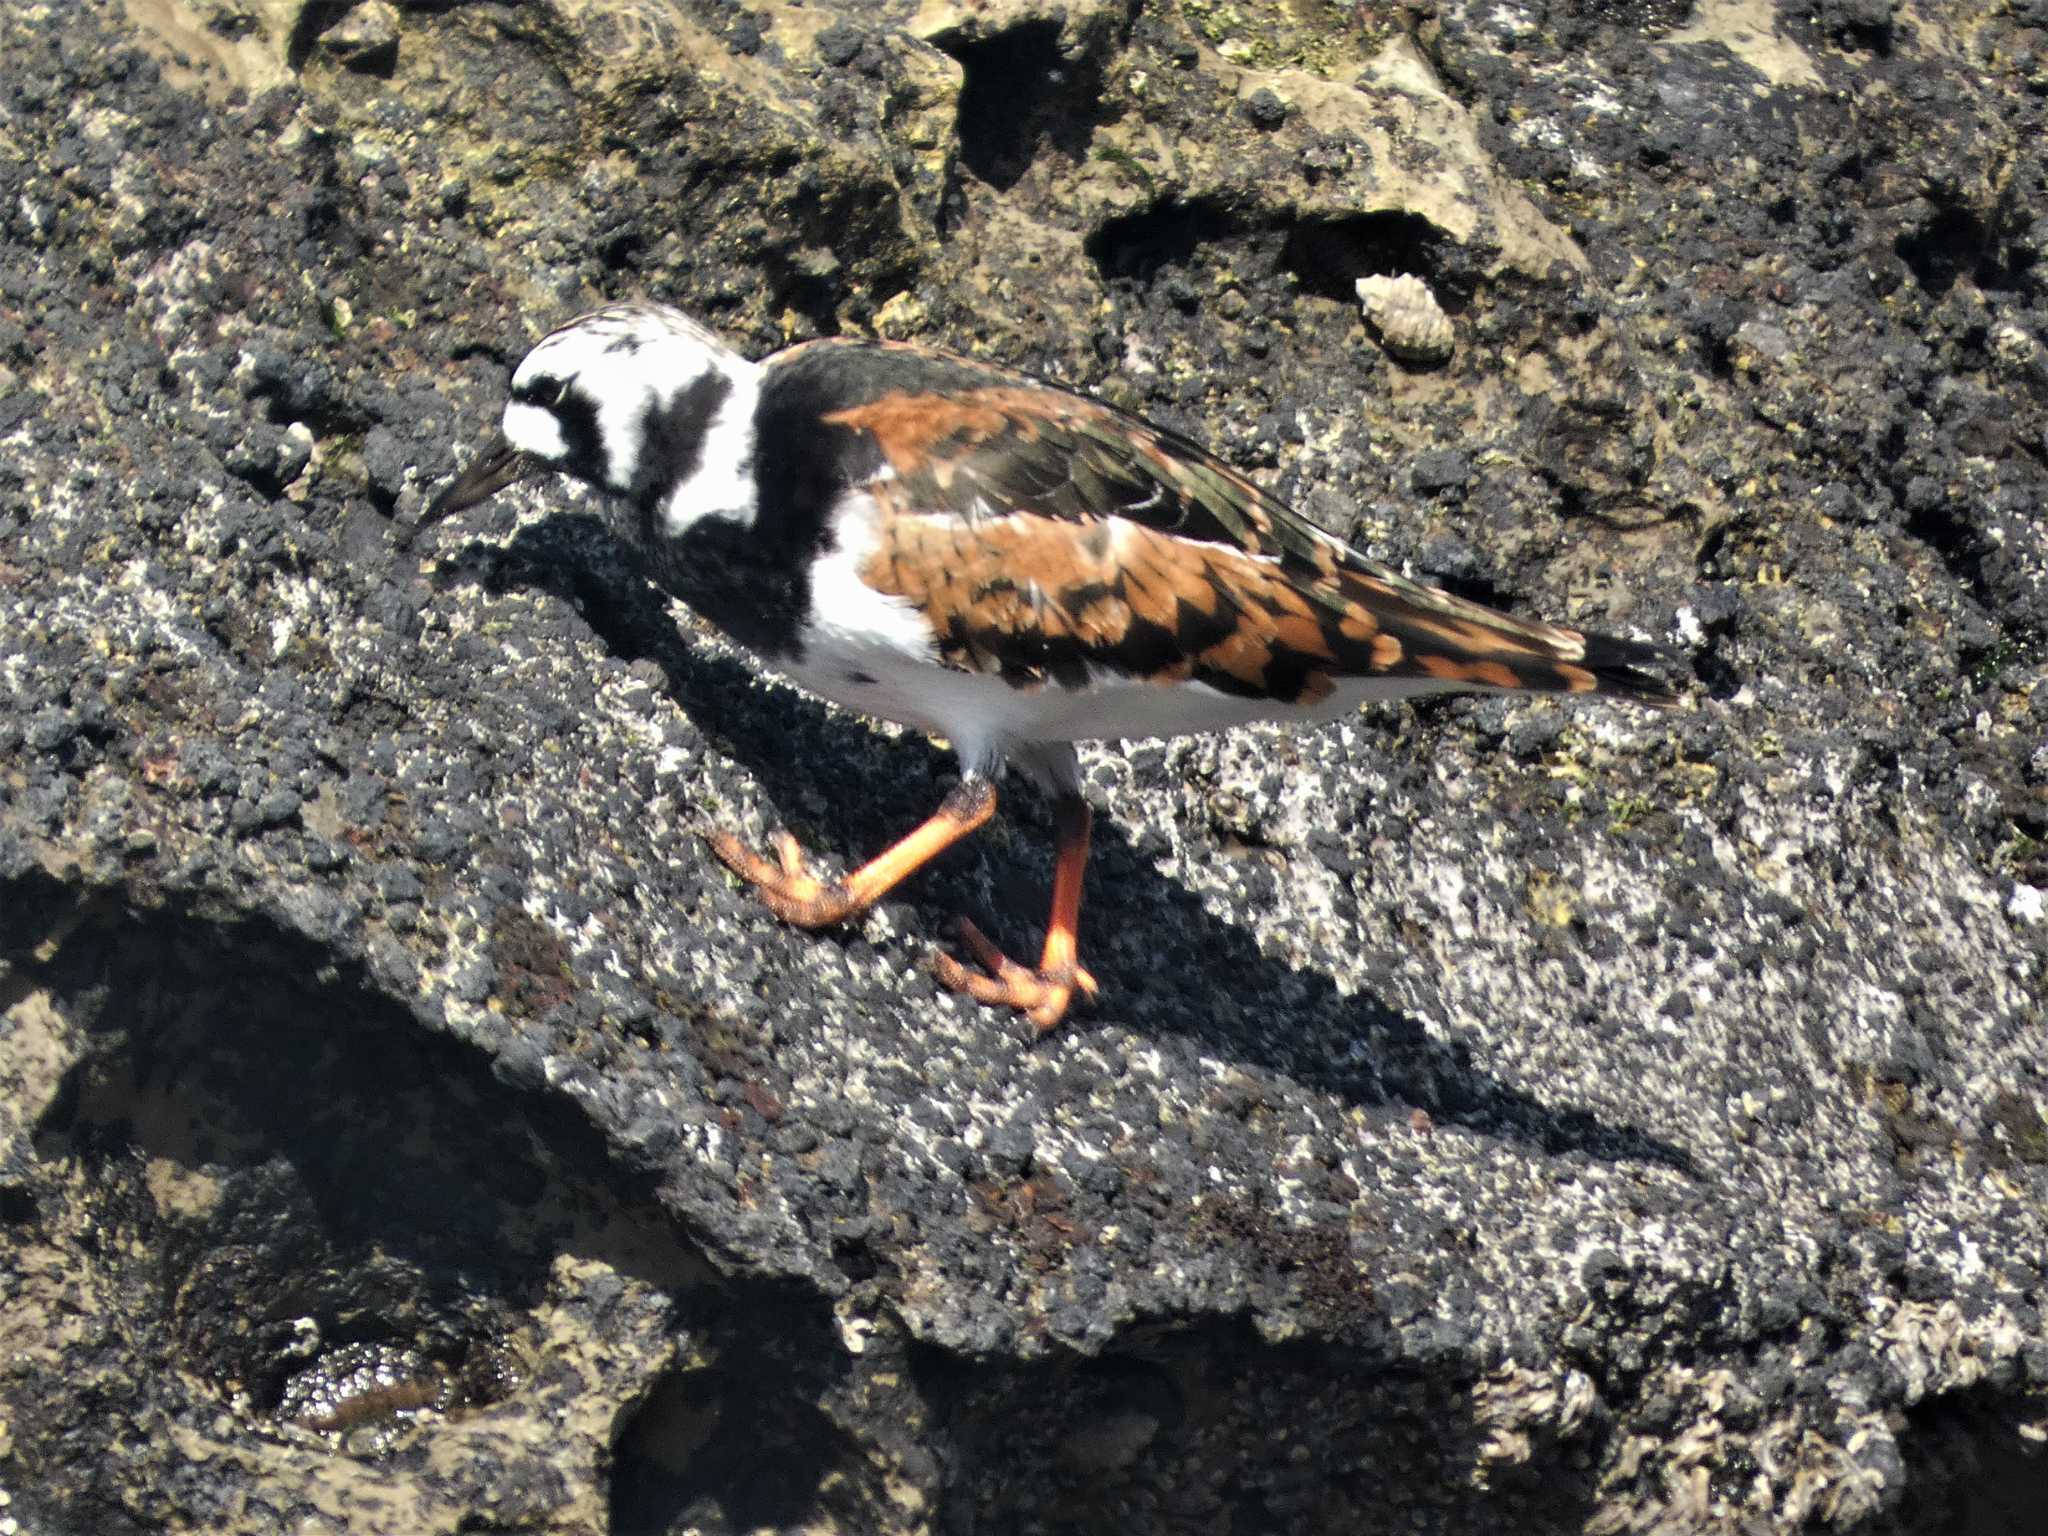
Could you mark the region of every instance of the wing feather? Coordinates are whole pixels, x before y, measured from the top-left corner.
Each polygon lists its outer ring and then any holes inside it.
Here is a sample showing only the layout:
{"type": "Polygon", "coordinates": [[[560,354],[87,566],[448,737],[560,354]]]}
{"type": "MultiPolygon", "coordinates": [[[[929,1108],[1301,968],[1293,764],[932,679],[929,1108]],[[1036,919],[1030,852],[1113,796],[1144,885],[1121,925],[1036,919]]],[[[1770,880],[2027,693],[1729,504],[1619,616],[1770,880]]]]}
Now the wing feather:
{"type": "Polygon", "coordinates": [[[1102,669],[1168,681],[1195,680],[1233,694],[1312,704],[1349,676],[1429,679],[1446,687],[1612,693],[1663,706],[1676,700],[1648,670],[1669,660],[1658,648],[1518,618],[1411,580],[1356,553],[1191,441],[1104,404],[1026,377],[914,347],[821,341],[771,360],[771,366],[832,368],[839,390],[820,389],[819,421],[866,444],[875,460],[871,491],[883,513],[877,545],[859,572],[870,586],[914,603],[932,625],[951,664],[999,673],[1018,685],[1081,685],[1102,669]]]}

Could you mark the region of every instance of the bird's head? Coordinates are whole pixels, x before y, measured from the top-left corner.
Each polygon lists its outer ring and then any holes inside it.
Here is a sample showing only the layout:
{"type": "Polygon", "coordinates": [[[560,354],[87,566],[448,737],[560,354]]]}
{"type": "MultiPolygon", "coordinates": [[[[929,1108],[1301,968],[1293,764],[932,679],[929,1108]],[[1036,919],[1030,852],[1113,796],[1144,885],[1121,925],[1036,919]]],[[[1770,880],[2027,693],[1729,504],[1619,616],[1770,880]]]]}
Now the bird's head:
{"type": "Polygon", "coordinates": [[[664,500],[702,467],[706,440],[721,423],[751,406],[753,365],[692,319],[665,306],[624,303],[589,312],[548,334],[527,353],[514,372],[500,430],[477,458],[420,515],[420,529],[472,506],[517,481],[551,470],[566,473],[610,493],[638,501],[664,500]]]}

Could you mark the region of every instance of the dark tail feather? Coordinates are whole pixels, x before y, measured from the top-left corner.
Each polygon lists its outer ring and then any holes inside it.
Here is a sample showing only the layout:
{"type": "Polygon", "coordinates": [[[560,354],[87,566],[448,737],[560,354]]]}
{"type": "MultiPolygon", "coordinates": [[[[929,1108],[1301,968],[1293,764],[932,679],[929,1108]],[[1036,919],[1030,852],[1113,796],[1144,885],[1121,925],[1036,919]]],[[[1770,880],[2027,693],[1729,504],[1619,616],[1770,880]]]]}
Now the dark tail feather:
{"type": "Polygon", "coordinates": [[[1584,654],[1579,664],[1596,677],[1599,693],[1616,695],[1658,708],[1676,708],[1681,699],[1655,672],[1677,668],[1682,658],[1670,647],[1597,634],[1583,634],[1584,654]]]}

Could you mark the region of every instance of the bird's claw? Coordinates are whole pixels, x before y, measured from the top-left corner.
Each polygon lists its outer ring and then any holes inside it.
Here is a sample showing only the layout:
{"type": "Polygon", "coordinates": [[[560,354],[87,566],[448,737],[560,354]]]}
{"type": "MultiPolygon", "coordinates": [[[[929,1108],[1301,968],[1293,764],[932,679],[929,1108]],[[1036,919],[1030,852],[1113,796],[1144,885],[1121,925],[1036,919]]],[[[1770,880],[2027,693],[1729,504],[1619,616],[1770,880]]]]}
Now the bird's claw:
{"type": "Polygon", "coordinates": [[[956,935],[982,969],[974,972],[943,950],[935,956],[935,971],[942,985],[987,1004],[1007,1006],[1024,1013],[1041,1038],[1059,1025],[1076,993],[1092,998],[1099,990],[1094,976],[1077,964],[1050,970],[1028,968],[1010,959],[967,918],[957,920],[956,935]]]}
{"type": "Polygon", "coordinates": [[[853,913],[857,904],[842,881],[823,881],[813,874],[799,842],[785,830],[775,833],[773,840],[777,858],[774,864],[746,846],[730,832],[710,830],[701,833],[716,856],[731,870],[754,887],[763,903],[778,917],[798,927],[810,929],[833,926],[853,913]]]}

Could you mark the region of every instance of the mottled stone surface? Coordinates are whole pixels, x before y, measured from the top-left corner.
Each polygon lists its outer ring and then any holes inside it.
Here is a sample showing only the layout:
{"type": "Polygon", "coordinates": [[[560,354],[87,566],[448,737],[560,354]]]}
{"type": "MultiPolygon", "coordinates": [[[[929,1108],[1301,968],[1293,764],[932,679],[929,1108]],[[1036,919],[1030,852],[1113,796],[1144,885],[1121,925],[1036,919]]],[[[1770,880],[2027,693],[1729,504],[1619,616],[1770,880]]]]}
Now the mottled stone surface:
{"type": "Polygon", "coordinates": [[[0,1150],[0,1518],[40,1533],[879,1531],[2010,1532],[2048,1495],[2048,852],[2048,519],[2048,11],[1744,0],[1580,7],[1043,2],[56,0],[0,8],[0,1150]],[[1697,708],[1670,718],[1518,700],[1378,710],[1302,736],[1272,730],[1090,753],[1099,835],[1081,938],[1104,996],[1048,1041],[936,989],[925,960],[955,910],[1028,950],[1044,907],[1050,819],[1020,790],[995,829],[840,935],[783,929],[716,868],[692,829],[788,825],[831,858],[857,860],[931,808],[952,769],[934,745],[836,715],[761,675],[649,588],[561,487],[509,495],[402,555],[389,531],[477,442],[527,341],[600,297],[673,299],[757,352],[822,332],[911,335],[1060,376],[1206,439],[1372,552],[1484,598],[1682,646],[1697,708]],[[1441,367],[1390,366],[1353,298],[1357,279],[1408,271],[1428,282],[1459,338],[1441,367]]]}

